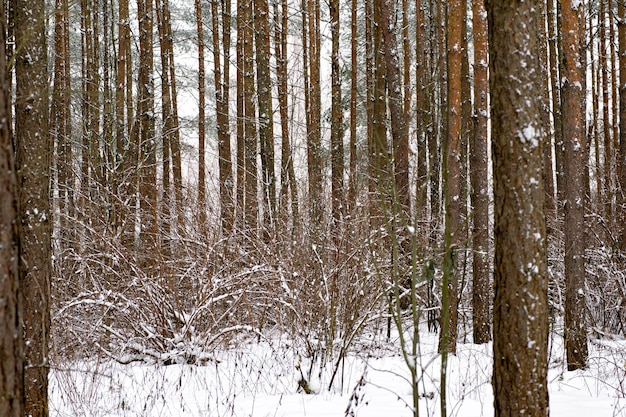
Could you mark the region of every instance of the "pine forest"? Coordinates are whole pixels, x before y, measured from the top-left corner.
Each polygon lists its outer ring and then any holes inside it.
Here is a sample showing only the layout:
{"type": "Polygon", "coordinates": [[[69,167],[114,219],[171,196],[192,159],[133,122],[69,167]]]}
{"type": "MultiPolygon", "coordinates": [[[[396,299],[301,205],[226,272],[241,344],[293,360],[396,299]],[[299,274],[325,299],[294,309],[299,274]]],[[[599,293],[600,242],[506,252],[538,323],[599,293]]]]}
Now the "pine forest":
{"type": "Polygon", "coordinates": [[[415,416],[626,416],[626,80],[626,3],[618,0],[4,0],[0,6],[0,226],[0,416],[415,416]]]}

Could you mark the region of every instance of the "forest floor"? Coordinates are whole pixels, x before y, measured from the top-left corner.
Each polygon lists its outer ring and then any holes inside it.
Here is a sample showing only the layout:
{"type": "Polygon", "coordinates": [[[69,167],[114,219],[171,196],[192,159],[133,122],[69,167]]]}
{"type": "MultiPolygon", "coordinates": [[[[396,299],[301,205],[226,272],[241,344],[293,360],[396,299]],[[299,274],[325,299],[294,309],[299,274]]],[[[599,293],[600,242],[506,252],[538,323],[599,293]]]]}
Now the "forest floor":
{"type": "MultiPolygon", "coordinates": [[[[113,361],[91,361],[56,364],[50,374],[51,417],[80,416],[146,416],[185,417],[198,416],[277,417],[281,416],[334,417],[348,416],[371,417],[390,417],[411,416],[411,392],[407,369],[402,358],[397,340],[372,333],[353,343],[345,360],[337,362],[336,356],[321,366],[324,349],[314,349],[315,341],[296,341],[280,334],[263,340],[250,339],[219,351],[203,365],[178,364],[174,365],[138,364],[122,365],[113,361]],[[304,393],[299,383],[304,376],[312,393],[304,393]],[[337,370],[332,389],[327,389],[336,366],[337,370]]],[[[626,341],[622,339],[590,341],[589,368],[583,371],[568,372],[564,369],[562,338],[551,333],[549,374],[550,416],[555,417],[593,417],[626,416],[626,341]]],[[[493,416],[493,395],[491,386],[492,346],[459,342],[457,355],[451,357],[448,368],[448,415],[462,417],[493,416]]],[[[439,394],[440,358],[437,352],[437,336],[422,329],[419,362],[423,371],[419,386],[421,396],[419,416],[440,416],[439,394]]]]}

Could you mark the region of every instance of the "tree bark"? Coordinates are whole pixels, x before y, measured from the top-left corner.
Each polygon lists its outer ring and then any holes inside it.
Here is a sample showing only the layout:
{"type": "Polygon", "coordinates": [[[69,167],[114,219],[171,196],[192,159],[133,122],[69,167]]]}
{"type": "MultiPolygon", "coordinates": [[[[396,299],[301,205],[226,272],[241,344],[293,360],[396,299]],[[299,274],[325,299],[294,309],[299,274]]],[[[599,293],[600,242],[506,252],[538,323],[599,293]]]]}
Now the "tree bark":
{"type": "Polygon", "coordinates": [[[494,335],[494,361],[493,380],[495,417],[528,415],[544,417],[548,415],[547,368],[548,312],[547,294],[548,282],[543,178],[543,148],[547,135],[540,116],[542,85],[540,66],[540,48],[535,35],[543,23],[540,0],[513,3],[507,0],[487,0],[490,54],[490,79],[493,150],[495,221],[494,225],[495,247],[494,272],[495,293],[493,317],[494,335]]]}
{"type": "Polygon", "coordinates": [[[339,51],[340,29],[340,9],[339,0],[330,0],[329,5],[330,10],[332,47],[331,56],[331,159],[331,203],[332,223],[334,227],[338,226],[345,212],[344,174],[343,117],[342,90],[341,72],[339,51]]]}
{"type": "Polygon", "coordinates": [[[444,244],[445,250],[443,271],[441,329],[439,344],[439,350],[456,353],[457,325],[458,321],[457,304],[458,290],[456,254],[462,238],[460,213],[461,207],[461,134],[462,122],[461,118],[462,110],[462,44],[464,20],[463,8],[460,0],[448,2],[448,24],[446,28],[448,89],[448,106],[446,110],[447,130],[446,145],[444,151],[443,179],[445,210],[445,221],[444,244]]]}
{"type": "Polygon", "coordinates": [[[585,295],[585,260],[586,238],[585,221],[586,191],[585,172],[587,165],[586,157],[587,143],[585,127],[585,72],[583,62],[585,51],[584,24],[584,12],[582,3],[570,0],[564,0],[562,4],[563,68],[562,96],[563,100],[563,137],[564,141],[565,213],[564,229],[565,235],[565,272],[566,288],[565,311],[565,336],[568,370],[572,370],[586,367],[587,357],[587,337],[585,295]]]}
{"type": "Polygon", "coordinates": [[[262,181],[262,186],[264,222],[263,226],[269,231],[274,223],[276,216],[276,182],[274,148],[274,135],[272,101],[272,83],[270,71],[270,58],[271,54],[270,45],[269,7],[267,0],[254,0],[254,7],[255,48],[256,55],[258,113],[258,125],[261,154],[261,160],[263,176],[262,181]]]}
{"type": "Polygon", "coordinates": [[[473,316],[473,336],[474,342],[479,344],[488,342],[491,338],[490,319],[490,306],[489,217],[488,154],[488,113],[489,109],[488,96],[489,92],[488,79],[488,68],[487,19],[483,0],[473,0],[474,62],[474,116],[473,132],[470,143],[470,163],[471,197],[473,225],[472,242],[473,252],[473,290],[472,294],[473,316]]]}
{"type": "Polygon", "coordinates": [[[49,182],[51,152],[48,133],[48,93],[47,50],[44,24],[46,20],[45,2],[41,0],[28,1],[16,0],[14,4],[15,10],[15,39],[20,48],[16,49],[15,62],[16,86],[15,124],[16,162],[18,189],[19,275],[24,302],[24,320],[23,324],[25,340],[24,374],[25,392],[25,415],[44,417],[48,416],[48,375],[49,371],[48,354],[50,327],[51,228],[50,219],[49,182]]]}
{"type": "MultiPolygon", "coordinates": [[[[10,107],[11,103],[11,90],[7,75],[6,48],[1,48],[0,53],[0,296],[3,300],[0,306],[0,356],[2,360],[0,367],[0,415],[8,417],[23,417],[25,408],[24,387],[24,349],[22,324],[24,319],[22,306],[23,300],[19,272],[19,252],[17,228],[18,223],[17,200],[17,184],[11,127],[10,107]]],[[[4,45],[6,30],[5,3],[0,4],[0,45],[4,45]]]]}
{"type": "Polygon", "coordinates": [[[618,200],[619,204],[619,223],[621,227],[619,238],[619,246],[623,254],[626,253],[626,7],[623,1],[618,1],[618,51],[619,61],[619,113],[620,135],[618,161],[618,171],[620,186],[620,192],[618,200]]]}

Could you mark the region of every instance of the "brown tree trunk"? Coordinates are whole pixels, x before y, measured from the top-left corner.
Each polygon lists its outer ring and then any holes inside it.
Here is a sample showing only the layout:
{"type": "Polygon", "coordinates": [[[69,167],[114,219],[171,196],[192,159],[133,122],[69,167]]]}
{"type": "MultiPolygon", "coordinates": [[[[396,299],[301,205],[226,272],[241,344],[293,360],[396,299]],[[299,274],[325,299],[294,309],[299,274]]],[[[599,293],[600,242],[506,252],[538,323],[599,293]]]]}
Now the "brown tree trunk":
{"type": "Polygon", "coordinates": [[[381,18],[379,26],[381,27],[385,64],[385,69],[389,110],[391,118],[391,126],[393,149],[393,161],[395,188],[397,193],[400,212],[391,214],[393,215],[402,213],[409,218],[410,202],[409,171],[408,154],[408,135],[404,100],[402,94],[402,75],[398,53],[398,45],[393,20],[394,7],[391,0],[383,0],[381,4],[380,16],[381,18]]]}
{"type": "Polygon", "coordinates": [[[35,417],[46,417],[48,413],[48,382],[49,364],[48,352],[50,328],[51,227],[50,219],[49,180],[51,151],[48,134],[48,93],[47,48],[44,23],[46,19],[45,1],[41,0],[28,1],[16,0],[14,4],[15,10],[15,39],[20,48],[16,48],[15,63],[16,84],[15,113],[16,168],[18,184],[18,194],[19,274],[24,303],[24,322],[25,352],[24,361],[25,407],[24,414],[35,417]]]}
{"type": "Polygon", "coordinates": [[[357,31],[358,24],[357,11],[357,0],[351,0],[351,54],[350,87],[350,109],[349,130],[350,134],[349,141],[349,179],[347,209],[347,213],[351,216],[356,206],[357,192],[358,185],[357,176],[357,103],[358,87],[357,68],[358,64],[357,57],[358,44],[357,31]]]}
{"type": "MultiPolygon", "coordinates": [[[[1,48],[0,53],[0,229],[0,295],[3,301],[0,306],[0,355],[2,362],[0,369],[0,415],[8,417],[23,417],[25,408],[24,387],[24,351],[22,323],[24,318],[22,306],[23,300],[20,287],[18,241],[17,226],[18,222],[17,203],[17,184],[11,127],[10,107],[11,103],[11,90],[7,75],[6,48],[1,48]]],[[[0,4],[0,45],[4,44],[6,31],[5,3],[0,4]]]]}
{"type": "Polygon", "coordinates": [[[372,47],[370,51],[371,57],[371,104],[371,134],[368,145],[369,150],[370,178],[370,218],[371,226],[374,230],[384,223],[384,216],[391,214],[383,212],[382,207],[388,203],[390,192],[392,170],[392,160],[388,157],[389,149],[387,134],[387,105],[386,74],[383,37],[381,19],[381,1],[369,1],[369,12],[370,20],[370,37],[368,41],[372,47]]]}
{"type": "MultiPolygon", "coordinates": [[[[205,114],[206,106],[205,52],[204,45],[204,33],[202,15],[202,8],[200,0],[196,0],[195,4],[198,56],[198,96],[199,100],[198,109],[198,180],[197,207],[200,224],[201,233],[206,232],[206,212],[207,208],[206,201],[206,164],[205,160],[206,118],[205,114]]],[[[216,107],[220,106],[218,95],[222,95],[219,89],[220,70],[219,57],[219,35],[217,18],[217,1],[211,1],[213,37],[214,58],[215,66],[214,73],[216,88],[216,107]]],[[[220,133],[220,127],[218,122],[218,137],[220,133]]],[[[220,191],[222,185],[220,182],[220,191]]]]}
{"type": "Polygon", "coordinates": [[[64,241],[69,238],[67,227],[73,205],[73,188],[71,132],[71,101],[71,91],[69,71],[69,13],[67,0],[55,0],[55,38],[54,80],[50,116],[50,128],[51,140],[56,143],[57,153],[57,184],[59,207],[59,227],[61,239],[61,247],[65,248],[68,242],[64,241]]]}
{"type": "Polygon", "coordinates": [[[270,70],[270,39],[269,8],[267,0],[254,0],[254,22],[255,34],[258,112],[258,124],[261,162],[262,166],[262,195],[264,219],[263,225],[266,231],[270,230],[276,216],[276,182],[274,150],[274,139],[272,97],[272,84],[270,70]]]}
{"type": "Polygon", "coordinates": [[[547,0],[547,27],[549,54],[549,71],[551,83],[552,99],[551,109],[553,117],[554,129],[554,146],[556,177],[556,204],[554,218],[560,216],[561,205],[563,201],[564,184],[563,169],[563,131],[561,100],[561,84],[560,79],[561,75],[560,66],[561,59],[560,24],[559,11],[555,4],[555,0],[547,0]]]}
{"type": "MultiPolygon", "coordinates": [[[[613,150],[611,134],[612,134],[609,105],[611,99],[610,94],[609,70],[607,61],[608,51],[606,36],[607,29],[606,24],[606,17],[607,12],[606,7],[607,0],[600,0],[599,19],[598,25],[599,41],[598,63],[601,77],[602,109],[602,136],[604,155],[602,175],[603,183],[603,197],[601,213],[607,226],[610,230],[613,214],[612,206],[613,196],[612,177],[613,173],[612,165],[613,150]]],[[[565,125],[565,117],[568,116],[564,114],[564,131],[568,128],[565,125]]],[[[565,47],[565,33],[564,36],[564,49],[565,47]]],[[[565,11],[562,18],[565,19],[565,11]]],[[[568,140],[565,136],[563,140],[568,140]]]]}
{"type": "Polygon", "coordinates": [[[457,325],[458,321],[457,306],[458,291],[456,254],[462,241],[460,211],[461,207],[461,171],[462,85],[462,52],[464,16],[461,0],[448,2],[447,48],[448,104],[446,117],[447,121],[447,133],[443,164],[443,180],[445,208],[445,244],[444,266],[442,286],[442,301],[441,330],[439,344],[439,351],[456,352],[457,325]]]}
{"type": "Polygon", "coordinates": [[[495,417],[526,415],[524,416],[543,417],[548,415],[547,366],[548,318],[547,292],[548,282],[544,205],[543,168],[543,148],[547,135],[540,116],[542,85],[539,54],[540,48],[535,35],[543,24],[540,0],[514,3],[507,0],[487,0],[489,30],[491,111],[494,165],[495,243],[494,275],[495,291],[493,318],[494,332],[494,361],[493,380],[495,417]]]}
{"type": "Polygon", "coordinates": [[[170,185],[171,175],[171,144],[173,140],[174,134],[178,127],[175,125],[172,102],[172,95],[170,75],[172,72],[169,66],[174,62],[169,58],[173,51],[170,47],[171,40],[168,29],[169,21],[167,17],[169,14],[169,5],[167,0],[155,0],[155,4],[157,20],[159,43],[161,51],[161,109],[163,126],[161,131],[162,143],[162,198],[160,206],[161,215],[162,219],[161,224],[161,233],[164,240],[163,250],[169,253],[170,241],[174,233],[174,225],[175,211],[173,210],[170,185]]]}
{"type": "Polygon", "coordinates": [[[563,82],[562,87],[563,109],[564,166],[565,186],[565,219],[564,223],[565,241],[565,272],[566,288],[565,311],[565,336],[568,370],[572,370],[586,367],[587,357],[587,335],[585,296],[585,254],[586,244],[585,215],[586,195],[585,170],[587,169],[586,152],[588,146],[585,129],[585,68],[583,62],[585,51],[584,27],[585,27],[583,3],[566,0],[562,4],[563,64],[563,82]]]}
{"type": "Polygon", "coordinates": [[[243,63],[244,67],[243,78],[243,97],[244,123],[243,136],[245,168],[244,186],[245,190],[245,201],[244,206],[246,230],[253,234],[258,233],[258,211],[259,205],[257,193],[258,189],[257,160],[258,151],[257,146],[256,107],[254,102],[255,90],[254,61],[253,4],[247,0],[243,0],[243,9],[242,26],[237,29],[242,31],[243,41],[243,63]]]}
{"type": "MultiPolygon", "coordinates": [[[[540,25],[541,31],[536,34],[540,48],[540,56],[541,62],[540,69],[542,76],[542,91],[540,111],[544,126],[551,126],[550,113],[550,85],[548,47],[548,35],[545,28],[546,24],[540,25]]],[[[545,194],[545,209],[547,220],[548,233],[550,233],[550,224],[554,224],[554,217],[556,205],[555,200],[555,192],[553,162],[553,154],[552,135],[549,133],[543,149],[544,160],[544,174],[543,174],[545,194]]],[[[546,7],[542,4],[542,15],[545,21],[547,15],[546,11],[546,7]]]]}
{"type": "Polygon", "coordinates": [[[483,0],[473,0],[474,68],[474,119],[473,132],[470,142],[470,163],[471,197],[473,225],[472,239],[473,257],[473,291],[472,295],[473,315],[473,336],[474,342],[479,344],[488,342],[491,338],[490,321],[490,308],[489,221],[488,153],[488,97],[489,93],[488,84],[488,67],[487,20],[483,0]]]}
{"type": "Polygon", "coordinates": [[[619,115],[620,133],[618,163],[618,171],[620,187],[620,193],[618,197],[619,206],[619,213],[618,217],[621,228],[619,236],[619,246],[623,254],[626,252],[626,7],[623,1],[618,1],[618,31],[619,81],[619,115]]]}
{"type": "Polygon", "coordinates": [[[140,151],[139,160],[139,205],[141,220],[140,236],[142,252],[142,264],[147,268],[153,267],[157,248],[157,233],[158,229],[157,212],[156,179],[156,152],[154,140],[155,125],[154,114],[153,50],[153,5],[152,0],[137,0],[139,24],[140,58],[138,78],[137,116],[135,128],[135,140],[140,151]]]}
{"type": "Polygon", "coordinates": [[[275,38],[275,51],[277,66],[278,97],[281,131],[281,179],[280,204],[286,211],[289,198],[291,199],[291,214],[292,224],[295,226],[298,221],[298,204],[297,186],[291,146],[289,123],[288,88],[288,54],[287,45],[288,19],[289,13],[287,0],[282,0],[280,14],[278,11],[278,3],[274,3],[274,7],[276,19],[275,38]],[[278,18],[280,15],[280,25],[278,18]]]}
{"type": "Polygon", "coordinates": [[[224,58],[223,65],[220,64],[219,14],[217,1],[212,1],[212,16],[214,59],[214,78],[216,101],[216,120],[218,139],[219,172],[220,184],[220,204],[222,232],[226,237],[232,232],[233,226],[233,180],[231,156],[231,144],[229,120],[229,100],[230,52],[230,36],[231,0],[221,0],[222,41],[224,58]]]}
{"type": "Polygon", "coordinates": [[[322,225],[324,212],[323,171],[321,133],[321,99],[320,76],[320,11],[319,0],[306,0],[307,8],[308,37],[305,41],[308,45],[306,50],[308,54],[308,67],[309,109],[308,113],[309,121],[307,128],[307,165],[309,180],[309,202],[311,230],[319,231],[322,225]]]}
{"type": "Polygon", "coordinates": [[[331,162],[331,203],[332,223],[334,227],[338,226],[345,212],[344,171],[343,122],[343,115],[341,71],[339,51],[340,29],[340,17],[339,0],[330,0],[329,4],[330,12],[330,20],[332,44],[331,59],[331,162]]]}
{"type": "Polygon", "coordinates": [[[244,140],[245,120],[244,87],[244,75],[245,71],[244,46],[245,31],[243,30],[246,4],[246,0],[237,0],[237,7],[236,21],[237,25],[236,58],[236,131],[237,144],[236,167],[236,198],[235,225],[240,227],[245,225],[245,194],[246,190],[245,186],[246,176],[245,144],[244,140]]]}
{"type": "Polygon", "coordinates": [[[428,68],[426,51],[427,41],[426,32],[425,7],[422,0],[416,0],[416,36],[415,57],[416,72],[415,76],[416,110],[417,163],[416,173],[417,179],[417,187],[415,207],[418,221],[422,222],[426,220],[426,216],[428,181],[427,155],[428,153],[426,136],[428,129],[426,125],[427,117],[427,96],[428,87],[427,68],[428,68]]]}

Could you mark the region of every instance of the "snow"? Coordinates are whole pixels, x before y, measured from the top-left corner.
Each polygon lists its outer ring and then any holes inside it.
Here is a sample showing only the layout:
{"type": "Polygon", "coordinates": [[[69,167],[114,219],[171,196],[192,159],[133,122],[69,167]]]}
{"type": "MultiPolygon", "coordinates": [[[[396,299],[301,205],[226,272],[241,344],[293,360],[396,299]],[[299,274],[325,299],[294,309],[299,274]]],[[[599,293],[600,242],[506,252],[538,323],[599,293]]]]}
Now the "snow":
{"type": "MultiPolygon", "coordinates": [[[[122,365],[107,361],[82,361],[58,364],[52,368],[50,389],[52,417],[71,416],[285,416],[332,417],[353,416],[368,417],[412,415],[408,369],[401,356],[397,337],[388,342],[382,333],[355,342],[345,361],[339,363],[338,372],[332,389],[328,391],[328,384],[336,363],[336,357],[321,366],[320,358],[312,359],[302,343],[280,335],[259,342],[255,339],[209,354],[205,366],[176,364],[168,366],[143,364],[122,365]],[[297,388],[302,375],[308,378],[312,394],[308,395],[297,388]]],[[[550,364],[548,377],[551,416],[602,417],[626,415],[626,342],[622,340],[590,343],[589,370],[568,372],[563,367],[563,340],[552,333],[550,364]]],[[[491,344],[479,345],[459,342],[457,355],[450,356],[448,364],[448,399],[449,415],[461,417],[493,416],[493,395],[491,385],[491,344]]],[[[414,360],[419,374],[420,416],[439,416],[439,388],[440,356],[436,353],[437,336],[421,329],[420,355],[414,360]]]]}

